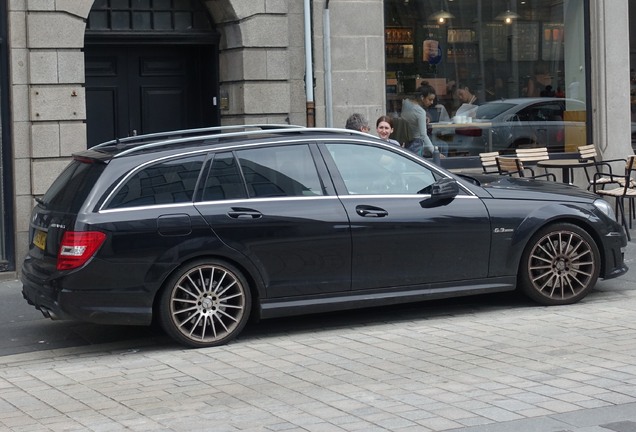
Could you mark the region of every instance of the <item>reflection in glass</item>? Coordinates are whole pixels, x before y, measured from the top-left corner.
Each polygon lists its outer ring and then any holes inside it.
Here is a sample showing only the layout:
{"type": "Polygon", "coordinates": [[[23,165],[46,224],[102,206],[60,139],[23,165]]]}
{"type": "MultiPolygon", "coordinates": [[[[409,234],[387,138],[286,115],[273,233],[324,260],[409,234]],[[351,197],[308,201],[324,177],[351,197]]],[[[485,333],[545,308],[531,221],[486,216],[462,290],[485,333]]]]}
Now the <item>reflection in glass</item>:
{"type": "Polygon", "coordinates": [[[403,99],[425,81],[435,88],[439,105],[449,113],[452,123],[443,128],[432,117],[429,129],[433,144],[447,149],[448,156],[465,156],[503,145],[491,142],[495,135],[503,135],[482,122],[477,126],[454,126],[476,121],[475,110],[466,106],[466,94],[470,94],[470,105],[482,105],[503,99],[521,109],[530,99],[559,98],[563,108],[557,135],[563,141],[558,145],[548,142],[540,121],[529,124],[517,118],[517,122],[505,126],[524,128],[525,134],[513,130],[514,135],[524,135],[524,139],[517,142],[507,141],[506,145],[540,147],[552,145],[552,151],[575,151],[577,146],[587,144],[586,114],[587,110],[586,94],[585,21],[585,0],[555,2],[551,0],[525,2],[501,0],[445,1],[441,4],[453,17],[442,23],[428,19],[440,8],[440,0],[421,0],[417,1],[385,0],[385,44],[387,113],[399,118],[403,99]],[[475,143],[475,136],[481,137],[481,142],[475,143]]]}

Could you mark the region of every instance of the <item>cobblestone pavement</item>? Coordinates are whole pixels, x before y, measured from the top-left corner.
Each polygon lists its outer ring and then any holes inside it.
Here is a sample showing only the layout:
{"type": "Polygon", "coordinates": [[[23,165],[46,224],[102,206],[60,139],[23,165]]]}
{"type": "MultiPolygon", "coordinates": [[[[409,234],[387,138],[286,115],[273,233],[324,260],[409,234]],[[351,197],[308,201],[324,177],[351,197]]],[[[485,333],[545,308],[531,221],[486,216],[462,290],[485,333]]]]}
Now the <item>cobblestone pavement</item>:
{"type": "MultiPolygon", "coordinates": [[[[580,432],[636,432],[636,268],[620,279],[599,282],[598,288],[580,304],[560,307],[540,307],[514,297],[493,297],[493,303],[434,302],[382,311],[367,311],[365,315],[329,314],[305,326],[303,319],[261,324],[230,345],[208,349],[186,350],[165,339],[106,344],[0,356],[0,430],[19,431],[343,431],[580,432]]],[[[633,242],[629,245],[627,262],[633,266],[633,242]]]]}

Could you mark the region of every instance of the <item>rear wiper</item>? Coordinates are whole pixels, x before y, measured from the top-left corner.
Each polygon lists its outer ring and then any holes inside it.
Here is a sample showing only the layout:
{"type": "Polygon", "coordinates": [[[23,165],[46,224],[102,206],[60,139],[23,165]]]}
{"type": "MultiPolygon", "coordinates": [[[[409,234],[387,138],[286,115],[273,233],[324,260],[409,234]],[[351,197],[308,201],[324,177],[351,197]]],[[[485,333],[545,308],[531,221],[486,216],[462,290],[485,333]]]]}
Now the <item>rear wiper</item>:
{"type": "Polygon", "coordinates": [[[35,201],[43,207],[46,208],[48,207],[48,204],[42,199],[38,197],[34,197],[35,201]]]}

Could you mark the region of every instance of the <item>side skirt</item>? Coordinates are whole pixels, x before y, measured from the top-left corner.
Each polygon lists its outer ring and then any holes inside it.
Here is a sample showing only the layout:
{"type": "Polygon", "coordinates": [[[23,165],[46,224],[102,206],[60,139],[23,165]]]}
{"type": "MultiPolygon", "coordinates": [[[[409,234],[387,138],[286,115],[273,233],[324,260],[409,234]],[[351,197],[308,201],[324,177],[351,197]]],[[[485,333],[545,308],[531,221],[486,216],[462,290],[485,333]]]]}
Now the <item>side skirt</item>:
{"type": "Polygon", "coordinates": [[[260,318],[265,319],[269,318],[327,312],[397,304],[447,298],[508,291],[516,289],[516,276],[504,277],[471,281],[461,281],[445,284],[433,284],[426,286],[406,287],[368,291],[354,291],[334,296],[315,296],[302,298],[292,297],[261,300],[260,305],[260,318]]]}

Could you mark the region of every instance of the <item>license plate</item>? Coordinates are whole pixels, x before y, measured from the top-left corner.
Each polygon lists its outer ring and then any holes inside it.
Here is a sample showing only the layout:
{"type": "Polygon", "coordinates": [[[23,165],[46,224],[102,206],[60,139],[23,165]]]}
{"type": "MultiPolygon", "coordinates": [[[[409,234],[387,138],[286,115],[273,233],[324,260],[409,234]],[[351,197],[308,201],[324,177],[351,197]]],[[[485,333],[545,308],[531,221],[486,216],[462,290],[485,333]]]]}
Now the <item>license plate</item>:
{"type": "Polygon", "coordinates": [[[43,250],[45,250],[46,246],[46,241],[47,233],[42,231],[37,230],[35,233],[33,241],[34,245],[39,248],[43,250]]]}

